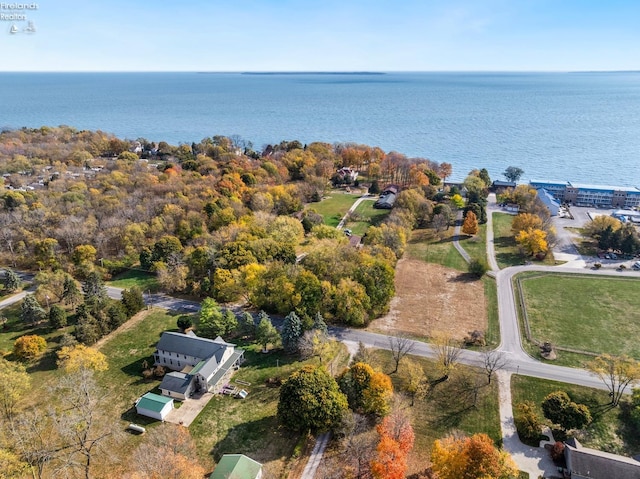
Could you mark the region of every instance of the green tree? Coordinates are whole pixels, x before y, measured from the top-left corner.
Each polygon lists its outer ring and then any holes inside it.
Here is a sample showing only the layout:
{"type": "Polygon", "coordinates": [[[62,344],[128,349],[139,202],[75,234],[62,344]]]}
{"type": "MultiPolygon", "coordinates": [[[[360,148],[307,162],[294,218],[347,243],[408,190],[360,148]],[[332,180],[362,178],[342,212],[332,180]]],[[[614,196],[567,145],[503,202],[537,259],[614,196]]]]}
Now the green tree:
{"type": "Polygon", "coordinates": [[[12,293],[16,291],[20,288],[21,282],[19,277],[13,270],[6,268],[5,271],[4,281],[3,282],[4,288],[7,292],[12,293]]]}
{"type": "Polygon", "coordinates": [[[269,317],[262,310],[259,317],[259,322],[256,331],[256,338],[263,347],[263,351],[267,351],[268,345],[270,344],[275,345],[280,338],[279,333],[273,325],[269,317]]]}
{"type": "Polygon", "coordinates": [[[228,336],[236,332],[238,328],[238,321],[236,316],[234,312],[230,309],[225,309],[223,313],[224,331],[223,335],[228,336]]]}
{"type": "Polygon", "coordinates": [[[335,289],[333,296],[333,312],[336,319],[344,324],[356,326],[362,326],[368,323],[369,319],[368,311],[370,307],[370,301],[365,289],[361,284],[349,278],[342,278],[335,289]]]}
{"type": "Polygon", "coordinates": [[[508,166],[502,174],[508,181],[517,182],[520,178],[524,172],[521,168],[513,166],[508,166]]]}
{"type": "Polygon", "coordinates": [[[140,311],[145,308],[145,303],[142,291],[139,287],[134,285],[129,289],[123,290],[121,302],[125,309],[127,317],[131,317],[140,311]]]}
{"type": "Polygon", "coordinates": [[[485,261],[480,259],[472,259],[468,266],[468,272],[473,276],[477,278],[481,278],[489,269],[489,267],[485,261]]]}
{"type": "Polygon", "coordinates": [[[294,354],[298,352],[298,344],[303,332],[303,327],[302,322],[299,317],[295,312],[290,312],[285,318],[280,334],[283,348],[289,354],[294,354]]]}
{"type": "Polygon", "coordinates": [[[543,412],[546,418],[550,420],[553,424],[558,424],[563,430],[578,429],[582,428],[591,422],[591,417],[589,409],[585,405],[574,403],[564,391],[555,391],[546,396],[542,403],[543,412]]]}
{"type": "Polygon", "coordinates": [[[57,329],[64,328],[67,324],[67,314],[65,310],[61,307],[56,304],[51,306],[48,316],[49,324],[52,328],[57,329]]]}
{"type": "Polygon", "coordinates": [[[222,310],[216,301],[211,298],[205,298],[202,303],[198,321],[197,330],[200,336],[201,336],[213,339],[226,333],[225,319],[222,310]]]}
{"type": "Polygon", "coordinates": [[[325,335],[328,334],[328,328],[326,323],[321,313],[319,311],[315,313],[314,319],[311,330],[315,330],[318,331],[325,335]]]}
{"type": "Polygon", "coordinates": [[[335,429],[340,423],[348,407],[346,397],[340,390],[335,380],[324,368],[307,365],[300,370],[293,373],[283,384],[280,390],[280,396],[278,406],[278,418],[285,427],[297,431],[323,431],[335,429]]]}
{"type": "Polygon", "coordinates": [[[31,325],[35,325],[37,323],[41,320],[45,318],[46,314],[45,310],[41,306],[37,300],[33,295],[27,295],[24,299],[21,306],[21,319],[25,322],[31,325]]]}
{"type": "Polygon", "coordinates": [[[85,302],[90,304],[103,303],[107,298],[107,291],[100,273],[94,271],[89,273],[82,287],[85,302]]]}
{"type": "Polygon", "coordinates": [[[242,335],[251,338],[255,336],[256,330],[256,326],[255,321],[253,315],[249,312],[244,312],[241,316],[239,323],[240,323],[240,330],[242,335]]]}
{"type": "Polygon", "coordinates": [[[77,282],[69,275],[65,275],[62,298],[66,304],[74,306],[80,302],[82,298],[82,295],[78,286],[77,282]]]}
{"type": "Polygon", "coordinates": [[[393,388],[389,376],[382,373],[374,371],[370,365],[363,363],[356,363],[352,366],[347,368],[339,375],[337,379],[340,389],[346,396],[350,408],[356,412],[367,414],[374,414],[382,416],[388,413],[390,406],[390,400],[393,392],[393,388]]]}
{"type": "Polygon", "coordinates": [[[192,320],[189,316],[185,315],[181,315],[177,320],[177,325],[178,327],[183,333],[193,325],[192,320]]]}

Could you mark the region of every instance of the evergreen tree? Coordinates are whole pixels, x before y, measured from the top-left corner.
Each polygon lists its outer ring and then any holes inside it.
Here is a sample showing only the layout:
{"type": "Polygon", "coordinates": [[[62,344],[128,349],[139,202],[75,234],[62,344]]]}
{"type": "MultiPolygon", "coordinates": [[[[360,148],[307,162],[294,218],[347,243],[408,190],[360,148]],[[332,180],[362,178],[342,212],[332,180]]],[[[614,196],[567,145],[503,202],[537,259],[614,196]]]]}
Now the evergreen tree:
{"type": "Polygon", "coordinates": [[[298,353],[298,344],[303,332],[302,322],[299,317],[295,312],[290,312],[285,318],[283,326],[280,334],[284,351],[290,354],[298,353]]]}
{"type": "Polygon", "coordinates": [[[141,310],[144,309],[145,305],[144,298],[142,292],[138,286],[134,286],[127,290],[128,289],[123,290],[121,302],[124,307],[127,317],[132,317],[141,310]]]}
{"type": "Polygon", "coordinates": [[[10,293],[14,292],[20,288],[21,281],[18,275],[12,270],[7,268],[5,269],[4,284],[4,289],[10,293]]]}
{"type": "Polygon", "coordinates": [[[256,338],[263,346],[263,350],[266,351],[269,344],[275,344],[280,337],[276,329],[271,322],[270,318],[262,311],[260,317],[262,317],[256,329],[256,338]]]}
{"type": "Polygon", "coordinates": [[[79,303],[82,297],[81,293],[78,287],[77,283],[70,275],[66,275],[64,281],[62,298],[66,304],[75,305],[79,303]]]}
{"type": "Polygon", "coordinates": [[[223,336],[228,336],[233,334],[237,331],[238,327],[238,321],[236,316],[234,312],[230,309],[226,309],[223,314],[224,330],[223,336]]]}
{"type": "Polygon", "coordinates": [[[56,304],[56,305],[51,306],[48,316],[49,324],[53,329],[59,329],[67,325],[67,316],[66,312],[63,308],[56,304]]]}
{"type": "Polygon", "coordinates": [[[197,327],[198,335],[212,339],[225,333],[225,326],[223,314],[221,308],[215,300],[211,298],[205,298],[202,303],[197,327]]]}
{"type": "Polygon", "coordinates": [[[186,315],[183,315],[178,318],[177,323],[178,328],[182,331],[180,332],[185,332],[186,330],[192,326],[192,321],[190,317],[186,315]]]}
{"type": "Polygon", "coordinates": [[[102,302],[107,299],[107,292],[102,278],[98,272],[94,271],[89,274],[82,287],[84,295],[85,302],[93,304],[102,302]]]}
{"type": "Polygon", "coordinates": [[[25,322],[31,325],[34,325],[45,317],[46,313],[37,300],[34,295],[27,295],[24,299],[21,308],[21,319],[25,322]]]}
{"type": "Polygon", "coordinates": [[[116,329],[127,321],[128,317],[127,312],[124,305],[120,302],[114,301],[109,307],[107,311],[108,320],[109,326],[109,330],[112,331],[116,329]]]}
{"type": "Polygon", "coordinates": [[[324,334],[328,334],[328,330],[327,325],[321,313],[318,311],[316,313],[312,327],[313,330],[316,330],[324,334]]]}
{"type": "Polygon", "coordinates": [[[241,335],[248,337],[253,337],[256,331],[256,327],[254,319],[252,314],[248,312],[244,312],[241,317],[240,322],[241,335]]]}

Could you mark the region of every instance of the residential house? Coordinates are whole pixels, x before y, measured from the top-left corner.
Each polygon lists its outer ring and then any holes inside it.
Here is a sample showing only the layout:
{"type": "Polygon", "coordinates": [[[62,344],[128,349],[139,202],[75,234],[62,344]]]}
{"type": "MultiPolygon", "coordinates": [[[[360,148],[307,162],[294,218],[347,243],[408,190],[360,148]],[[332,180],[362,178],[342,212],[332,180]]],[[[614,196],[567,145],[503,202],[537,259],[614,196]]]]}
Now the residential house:
{"type": "Polygon", "coordinates": [[[630,458],[593,449],[584,447],[575,439],[569,439],[565,444],[565,448],[564,452],[566,463],[568,478],[573,479],[640,479],[640,462],[630,458]]]}
{"type": "Polygon", "coordinates": [[[174,408],[173,399],[148,392],[138,399],[135,404],[137,414],[157,419],[163,421],[170,412],[174,408]]]}
{"type": "Polygon", "coordinates": [[[199,337],[192,332],[185,334],[173,332],[163,332],[154,355],[155,365],[164,367],[175,372],[167,373],[160,386],[163,395],[182,400],[187,398],[194,392],[219,392],[225,384],[229,381],[230,377],[243,361],[243,350],[236,350],[234,344],[228,343],[218,336],[215,340],[199,337]]]}
{"type": "Polygon", "coordinates": [[[225,454],[221,458],[212,474],[211,473],[210,479],[262,479],[262,464],[242,454],[225,454]]]}

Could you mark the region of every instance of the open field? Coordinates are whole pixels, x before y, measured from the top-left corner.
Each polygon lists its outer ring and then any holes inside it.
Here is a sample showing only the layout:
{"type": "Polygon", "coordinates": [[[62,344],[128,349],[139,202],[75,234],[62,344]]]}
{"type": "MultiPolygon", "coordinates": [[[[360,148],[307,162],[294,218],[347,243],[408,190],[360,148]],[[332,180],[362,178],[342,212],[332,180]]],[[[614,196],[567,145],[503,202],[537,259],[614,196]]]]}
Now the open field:
{"type": "Polygon", "coordinates": [[[560,390],[565,391],[574,402],[585,404],[590,408],[594,420],[583,432],[579,432],[576,436],[581,443],[585,446],[614,453],[630,456],[640,453],[640,437],[629,427],[626,409],[623,404],[617,408],[601,413],[602,407],[608,403],[609,399],[607,391],[588,388],[534,378],[513,375],[512,380],[512,394],[514,406],[526,400],[533,402],[540,418],[544,418],[540,404],[545,396],[552,392],[560,390]]]}
{"type": "Polygon", "coordinates": [[[332,190],[322,201],[310,204],[309,208],[314,210],[318,213],[323,216],[325,225],[326,224],[333,227],[337,226],[342,218],[353,204],[360,196],[360,194],[350,194],[340,190],[332,190]]]}
{"type": "Polygon", "coordinates": [[[472,330],[487,330],[487,309],[484,298],[484,285],[482,281],[469,279],[467,275],[456,270],[414,259],[402,259],[397,263],[395,280],[396,296],[392,299],[390,312],[381,318],[375,320],[370,324],[369,329],[394,334],[401,333],[418,338],[428,338],[435,332],[444,332],[461,339],[472,330]]]}
{"type": "MultiPolygon", "coordinates": [[[[452,374],[450,379],[435,386],[424,400],[417,400],[414,406],[407,408],[411,415],[415,436],[415,443],[408,462],[409,466],[408,475],[414,474],[424,470],[429,459],[433,442],[454,430],[460,430],[470,434],[486,432],[497,444],[501,444],[497,382],[493,380],[490,386],[486,386],[486,377],[480,377],[477,370],[459,365],[452,374]],[[463,384],[462,377],[477,378],[480,385],[478,399],[475,407],[466,401],[468,390],[463,384]]],[[[422,366],[430,381],[439,378],[440,374],[434,361],[423,358],[411,356],[411,358],[422,366]]],[[[375,350],[375,363],[384,373],[393,370],[392,360],[389,351],[375,350]]],[[[396,391],[401,390],[402,364],[399,373],[391,376],[396,391]]]]}
{"type": "Polygon", "coordinates": [[[352,230],[353,234],[361,236],[365,234],[369,226],[376,226],[380,224],[385,217],[389,214],[390,210],[372,208],[375,202],[374,200],[367,200],[361,202],[355,210],[354,212],[358,221],[348,221],[345,227],[352,230]]]}
{"type": "MultiPolygon", "coordinates": [[[[548,341],[556,345],[596,353],[626,354],[640,359],[640,347],[637,338],[640,333],[640,296],[636,293],[640,287],[640,281],[629,278],[614,278],[540,273],[527,276],[520,276],[524,295],[525,305],[533,337],[541,341],[548,341]]],[[[582,356],[583,360],[589,360],[589,356],[582,356]]]]}
{"type": "Polygon", "coordinates": [[[134,286],[136,286],[146,293],[147,291],[158,292],[160,287],[157,281],[157,277],[153,274],[142,271],[132,269],[116,276],[109,281],[106,285],[128,289],[134,286]]]}
{"type": "Polygon", "coordinates": [[[438,238],[434,230],[430,229],[424,229],[414,230],[407,245],[405,256],[409,259],[415,259],[430,263],[434,263],[463,272],[467,272],[467,264],[461,256],[455,249],[452,242],[453,238],[454,228],[450,227],[447,231],[443,231],[438,238]]]}

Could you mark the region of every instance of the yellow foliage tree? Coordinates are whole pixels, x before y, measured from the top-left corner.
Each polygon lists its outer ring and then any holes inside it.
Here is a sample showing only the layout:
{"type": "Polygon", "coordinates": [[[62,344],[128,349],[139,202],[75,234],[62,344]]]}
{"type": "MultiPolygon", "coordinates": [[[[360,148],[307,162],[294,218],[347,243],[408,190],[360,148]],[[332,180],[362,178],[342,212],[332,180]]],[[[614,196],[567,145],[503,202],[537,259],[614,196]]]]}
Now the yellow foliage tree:
{"type": "Polygon", "coordinates": [[[516,234],[522,231],[526,231],[530,229],[542,229],[543,225],[542,220],[539,216],[533,214],[527,213],[521,213],[514,217],[512,223],[512,231],[516,234]]]}
{"type": "Polygon", "coordinates": [[[34,359],[44,352],[46,349],[46,341],[43,337],[36,335],[26,335],[18,338],[14,343],[13,352],[17,358],[28,360],[34,359]]]}
{"type": "Polygon", "coordinates": [[[23,365],[0,358],[0,411],[6,419],[12,418],[15,412],[17,406],[24,395],[30,390],[31,382],[31,378],[23,365]]]}
{"type": "Polygon", "coordinates": [[[518,468],[507,452],[499,450],[495,447],[492,440],[484,432],[470,437],[460,437],[450,436],[442,440],[436,440],[431,455],[432,467],[440,479],[509,479],[518,475],[518,468]]]}
{"type": "Polygon", "coordinates": [[[65,346],[60,349],[57,354],[58,358],[57,364],[59,368],[63,369],[68,373],[74,373],[80,370],[107,371],[108,365],[105,355],[99,351],[90,347],[79,344],[74,346],[65,346]]]}
{"type": "Polygon", "coordinates": [[[516,236],[516,241],[528,255],[532,255],[545,254],[548,250],[548,245],[546,239],[547,233],[539,229],[529,229],[524,231],[520,231],[516,236]]]}
{"type": "Polygon", "coordinates": [[[478,222],[476,214],[473,211],[469,210],[466,215],[464,221],[462,228],[462,233],[472,236],[478,234],[478,222]]]}

